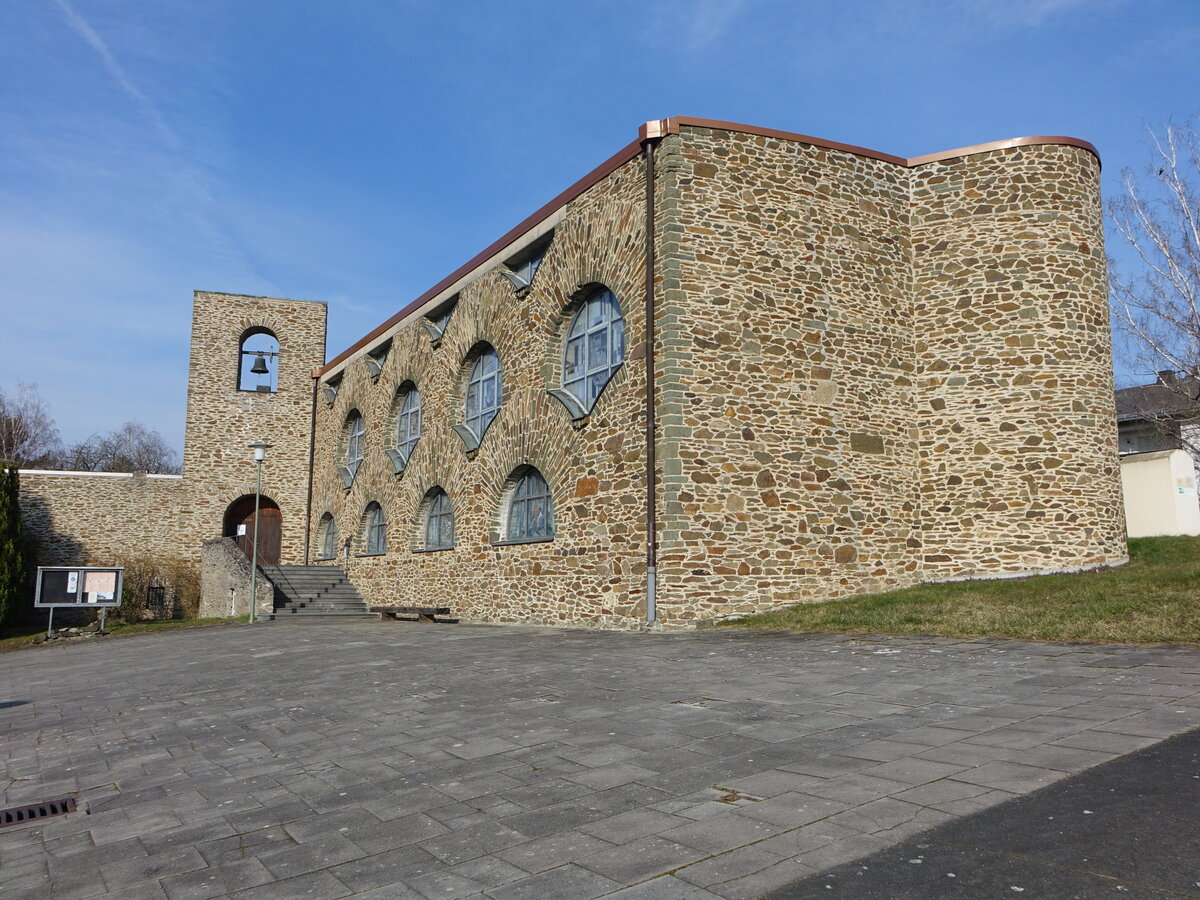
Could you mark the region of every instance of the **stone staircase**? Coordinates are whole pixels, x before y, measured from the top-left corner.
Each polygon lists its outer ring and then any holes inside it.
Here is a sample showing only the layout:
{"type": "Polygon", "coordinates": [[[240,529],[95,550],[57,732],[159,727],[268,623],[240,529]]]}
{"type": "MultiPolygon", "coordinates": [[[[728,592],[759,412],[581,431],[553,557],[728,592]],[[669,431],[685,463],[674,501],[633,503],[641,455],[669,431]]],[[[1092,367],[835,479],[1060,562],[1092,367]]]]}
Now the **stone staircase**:
{"type": "Polygon", "coordinates": [[[337,566],[261,565],[260,570],[274,586],[274,613],[270,618],[274,620],[326,620],[332,618],[356,618],[371,617],[363,600],[342,569],[337,566]]]}

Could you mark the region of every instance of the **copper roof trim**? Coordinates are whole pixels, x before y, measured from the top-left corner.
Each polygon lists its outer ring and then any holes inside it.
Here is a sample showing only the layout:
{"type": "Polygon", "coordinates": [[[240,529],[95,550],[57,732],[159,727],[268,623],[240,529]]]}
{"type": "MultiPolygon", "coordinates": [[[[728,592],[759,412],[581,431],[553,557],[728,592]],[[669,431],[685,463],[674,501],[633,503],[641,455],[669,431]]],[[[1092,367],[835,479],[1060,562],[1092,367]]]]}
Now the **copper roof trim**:
{"type": "Polygon", "coordinates": [[[906,162],[906,166],[913,167],[935,162],[958,158],[980,153],[1026,146],[1061,145],[1078,147],[1092,154],[1100,162],[1099,150],[1088,141],[1067,136],[1026,136],[981,144],[910,158],[906,162]]]}
{"type": "Polygon", "coordinates": [[[527,232],[543,222],[561,208],[640,153],[641,138],[627,145],[599,166],[569,187],[490,245],[418,297],[364,337],[323,365],[314,369],[312,377],[321,377],[365,347],[371,344],[390,329],[490,258],[500,252],[527,232]]]}
{"type": "Polygon", "coordinates": [[[388,331],[535,227],[544,222],[567,204],[639,154],[645,141],[679,133],[682,126],[717,129],[805,143],[908,167],[913,167],[988,152],[1025,146],[1064,145],[1082,148],[1099,159],[1099,153],[1093,144],[1081,139],[1063,136],[1030,136],[986,143],[910,158],[901,157],[862,147],[791,132],[705,118],[681,116],[658,120],[651,120],[639,126],[639,137],[554,198],[501,237],[358,341],[325,364],[312,370],[314,379],[323,376],[374,342],[388,331]]]}
{"type": "Polygon", "coordinates": [[[910,158],[905,158],[858,146],[828,140],[807,135],[729,122],[693,117],[681,116],[665,120],[665,133],[678,134],[681,126],[709,128],[758,135],[809,144],[910,167],[987,152],[1023,146],[1050,145],[1065,145],[1079,147],[1091,153],[1099,160],[1099,152],[1091,143],[1081,139],[1063,136],[1030,136],[986,143],[910,158]]]}

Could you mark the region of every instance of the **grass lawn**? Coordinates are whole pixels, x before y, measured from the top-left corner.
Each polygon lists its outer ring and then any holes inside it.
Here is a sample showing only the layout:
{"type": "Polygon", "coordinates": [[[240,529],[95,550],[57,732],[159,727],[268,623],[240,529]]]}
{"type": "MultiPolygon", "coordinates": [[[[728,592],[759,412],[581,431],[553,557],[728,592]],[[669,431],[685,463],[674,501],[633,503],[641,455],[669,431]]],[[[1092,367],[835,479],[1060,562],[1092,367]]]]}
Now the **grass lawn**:
{"type": "MultiPolygon", "coordinates": [[[[123,624],[111,623],[106,625],[107,637],[147,633],[173,629],[228,624],[248,621],[248,615],[236,618],[205,618],[155,621],[132,624],[123,624]]],[[[12,651],[35,646],[30,642],[36,635],[45,635],[45,626],[25,625],[4,630],[0,635],[0,652],[12,651]]],[[[55,647],[85,642],[82,640],[54,641],[43,646],[51,646],[55,647]]]]}
{"type": "Polygon", "coordinates": [[[998,636],[1036,640],[1157,643],[1200,643],[1200,537],[1160,537],[1129,540],[1130,562],[1124,566],[1095,572],[921,586],[830,602],[799,605],[719,624],[753,629],[889,634],[932,634],[957,637],[998,636]]]}

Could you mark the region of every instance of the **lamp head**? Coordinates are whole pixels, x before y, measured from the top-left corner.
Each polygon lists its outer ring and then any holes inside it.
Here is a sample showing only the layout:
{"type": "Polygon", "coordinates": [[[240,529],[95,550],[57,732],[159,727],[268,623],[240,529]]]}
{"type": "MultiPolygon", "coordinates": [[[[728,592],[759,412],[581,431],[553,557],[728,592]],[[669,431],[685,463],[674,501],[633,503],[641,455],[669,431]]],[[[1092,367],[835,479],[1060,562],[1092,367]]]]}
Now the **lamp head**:
{"type": "Polygon", "coordinates": [[[254,456],[256,463],[265,460],[266,450],[272,447],[270,443],[260,441],[247,445],[251,448],[256,452],[254,456]]]}

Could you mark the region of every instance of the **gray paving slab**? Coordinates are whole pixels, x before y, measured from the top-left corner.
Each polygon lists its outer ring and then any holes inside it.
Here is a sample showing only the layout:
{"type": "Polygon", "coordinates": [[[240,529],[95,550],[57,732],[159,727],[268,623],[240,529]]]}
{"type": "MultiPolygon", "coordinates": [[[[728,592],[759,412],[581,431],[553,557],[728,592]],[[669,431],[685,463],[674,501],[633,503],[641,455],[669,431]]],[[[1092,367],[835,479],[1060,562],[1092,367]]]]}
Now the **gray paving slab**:
{"type": "Polygon", "coordinates": [[[73,793],[80,813],[0,831],[6,895],[18,897],[579,897],[682,898],[754,896],[1049,785],[1200,725],[1200,651],[1188,647],[1067,646],[1011,641],[756,634],[726,630],[662,635],[479,626],[422,628],[368,621],[185,631],[14,654],[0,672],[0,726],[5,729],[3,806],[73,793]]]}

